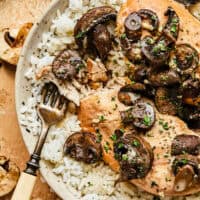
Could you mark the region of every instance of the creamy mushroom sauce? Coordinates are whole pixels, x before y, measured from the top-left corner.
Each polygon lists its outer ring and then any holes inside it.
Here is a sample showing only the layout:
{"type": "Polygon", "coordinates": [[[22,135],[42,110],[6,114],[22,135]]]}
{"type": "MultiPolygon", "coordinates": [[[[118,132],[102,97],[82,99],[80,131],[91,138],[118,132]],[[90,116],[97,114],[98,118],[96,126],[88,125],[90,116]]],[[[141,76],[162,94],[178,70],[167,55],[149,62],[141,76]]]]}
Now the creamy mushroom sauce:
{"type": "MultiPolygon", "coordinates": [[[[53,61],[52,66],[48,66],[57,85],[76,79],[78,83],[90,88],[93,92],[82,99],[76,110],[83,132],[76,133],[66,140],[64,153],[79,161],[90,163],[98,162],[101,158],[115,171],[119,172],[121,176],[117,182],[128,181],[152,194],[172,196],[188,195],[200,191],[200,175],[199,160],[200,148],[198,130],[200,126],[200,107],[199,52],[199,48],[191,43],[180,42],[179,38],[180,32],[184,32],[181,12],[185,12],[182,6],[175,3],[166,4],[157,14],[158,6],[154,5],[147,7],[149,0],[141,0],[137,2],[129,0],[122,7],[118,14],[114,8],[104,6],[91,9],[80,18],[74,28],[74,35],[77,47],[64,50],[53,61]],[[181,134],[186,134],[187,140],[179,142],[177,138],[181,134]],[[124,67],[118,66],[118,62],[124,62],[124,67]],[[185,123],[191,128],[195,128],[196,132],[189,129],[185,123]]],[[[200,28],[200,23],[194,24],[200,28]]]]}

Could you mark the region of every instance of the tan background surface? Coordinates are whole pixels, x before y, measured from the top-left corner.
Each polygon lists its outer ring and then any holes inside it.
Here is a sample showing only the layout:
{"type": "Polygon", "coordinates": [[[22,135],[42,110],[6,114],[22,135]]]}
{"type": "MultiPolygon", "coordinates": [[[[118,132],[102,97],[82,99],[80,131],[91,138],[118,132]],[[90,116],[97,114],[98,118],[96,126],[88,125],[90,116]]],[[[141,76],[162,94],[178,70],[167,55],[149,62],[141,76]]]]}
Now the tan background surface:
{"type": "MultiPolygon", "coordinates": [[[[15,110],[14,89],[15,67],[7,64],[2,64],[0,67],[0,155],[5,155],[17,163],[21,170],[25,169],[25,162],[28,160],[29,156],[20,133],[15,110]]],[[[0,0],[0,30],[11,27],[18,27],[22,24],[26,22],[31,22],[36,20],[45,10],[47,6],[51,0],[0,0]]],[[[58,198],[50,189],[41,179],[41,177],[38,177],[36,185],[33,192],[32,199],[37,200],[58,200],[58,198]]],[[[9,200],[11,195],[0,198],[0,200],[9,200]]]]}

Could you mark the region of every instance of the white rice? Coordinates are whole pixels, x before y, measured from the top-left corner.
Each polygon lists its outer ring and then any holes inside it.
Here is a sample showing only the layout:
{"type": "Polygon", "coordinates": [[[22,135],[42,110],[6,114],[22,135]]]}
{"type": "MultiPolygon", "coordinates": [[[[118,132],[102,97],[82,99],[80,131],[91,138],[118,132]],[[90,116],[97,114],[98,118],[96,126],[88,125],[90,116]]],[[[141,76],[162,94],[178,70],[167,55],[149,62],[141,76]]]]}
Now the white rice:
{"type": "MultiPolygon", "coordinates": [[[[49,134],[42,152],[42,158],[47,161],[51,162],[54,166],[52,170],[55,174],[62,177],[63,182],[66,186],[74,195],[76,200],[78,199],[83,200],[130,200],[128,199],[136,200],[140,199],[145,200],[149,200],[153,198],[153,196],[137,189],[133,185],[126,183],[117,184],[114,188],[114,182],[118,179],[118,175],[102,162],[99,164],[88,165],[65,156],[63,156],[63,146],[66,139],[71,134],[80,130],[79,122],[76,116],[68,114],[62,125],[54,126],[49,130],[49,134]]],[[[74,44],[73,29],[77,19],[90,8],[105,5],[110,5],[118,9],[120,4],[125,0],[91,0],[93,1],[85,0],[86,1],[78,0],[70,0],[69,8],[66,9],[63,13],[57,12],[57,17],[52,22],[49,32],[43,33],[41,43],[38,44],[38,55],[32,55],[30,60],[32,67],[26,72],[25,77],[30,81],[33,86],[32,91],[32,96],[21,107],[20,124],[27,128],[27,134],[40,134],[41,124],[38,118],[35,107],[40,98],[38,96],[42,83],[35,80],[35,72],[45,66],[51,64],[57,53],[66,47],[66,44],[74,44]]],[[[124,72],[119,70],[123,68],[124,64],[121,60],[121,63],[117,63],[118,67],[114,67],[117,73],[123,75],[124,72]]],[[[194,195],[193,196],[182,198],[175,198],[178,199],[185,199],[195,200],[200,199],[194,195]]],[[[113,56],[117,60],[119,60],[116,54],[113,51],[113,56]]],[[[79,97],[75,97],[75,101],[79,102],[79,97]]],[[[75,91],[77,86],[72,86],[75,91]]],[[[162,198],[166,200],[171,198],[162,198]]],[[[70,95],[74,95],[73,91],[70,95]]],[[[85,87],[84,90],[88,90],[85,87]]]]}

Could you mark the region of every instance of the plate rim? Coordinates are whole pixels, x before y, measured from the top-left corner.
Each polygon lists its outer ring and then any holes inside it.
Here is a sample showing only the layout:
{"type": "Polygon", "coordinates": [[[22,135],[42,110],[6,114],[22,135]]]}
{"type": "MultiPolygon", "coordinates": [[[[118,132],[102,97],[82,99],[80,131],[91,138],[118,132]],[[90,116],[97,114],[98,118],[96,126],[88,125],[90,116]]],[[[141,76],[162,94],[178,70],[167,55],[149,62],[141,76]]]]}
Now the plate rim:
{"type": "MultiPolygon", "coordinates": [[[[32,152],[30,146],[26,140],[25,138],[25,134],[27,134],[20,123],[20,111],[21,101],[19,89],[21,84],[21,80],[22,76],[24,79],[24,74],[22,74],[22,69],[24,68],[24,64],[26,57],[28,54],[28,50],[30,46],[32,40],[37,32],[41,27],[44,22],[49,16],[53,16],[52,12],[56,14],[56,11],[60,8],[62,3],[68,5],[62,9],[66,9],[69,4],[69,0],[53,0],[50,4],[46,11],[43,14],[34,24],[29,33],[25,41],[20,54],[17,66],[15,77],[15,96],[14,94],[15,100],[15,108],[17,116],[17,120],[23,141],[30,155],[32,152]],[[59,7],[56,9],[54,8],[59,7]]],[[[40,168],[39,170],[42,176],[50,187],[60,198],[65,199],[77,199],[66,187],[64,183],[61,185],[56,184],[59,180],[55,181],[55,178],[59,178],[57,176],[53,174],[54,173],[48,169],[51,169],[47,167],[48,163],[42,160],[40,162],[40,168]]],[[[29,137],[35,138],[35,136],[33,135],[29,137]]],[[[29,67],[25,67],[26,70],[29,67]]],[[[27,96],[26,99],[28,98],[27,96]]]]}

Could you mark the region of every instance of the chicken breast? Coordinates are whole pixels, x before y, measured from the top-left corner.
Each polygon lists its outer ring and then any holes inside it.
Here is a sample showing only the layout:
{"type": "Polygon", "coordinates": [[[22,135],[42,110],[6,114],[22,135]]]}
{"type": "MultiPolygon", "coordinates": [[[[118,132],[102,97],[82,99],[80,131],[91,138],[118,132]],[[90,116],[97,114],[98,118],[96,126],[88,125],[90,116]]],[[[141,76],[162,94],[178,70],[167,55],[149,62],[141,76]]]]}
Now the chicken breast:
{"type": "MultiPolygon", "coordinates": [[[[199,135],[188,129],[185,123],[176,117],[165,115],[159,114],[156,110],[156,121],[153,127],[148,131],[144,134],[140,135],[150,144],[154,154],[154,160],[150,171],[145,178],[139,179],[134,179],[130,181],[132,183],[142,189],[153,194],[164,196],[175,196],[186,195],[194,193],[200,191],[200,188],[198,183],[188,187],[187,189],[181,192],[174,192],[174,185],[175,177],[172,171],[172,162],[175,158],[171,156],[171,145],[173,140],[176,135],[183,134],[188,134],[199,135]]],[[[113,150],[113,142],[110,138],[116,129],[122,128],[120,113],[122,111],[127,110],[128,107],[119,102],[117,98],[117,95],[119,88],[115,88],[117,89],[113,89],[102,91],[100,91],[93,95],[89,96],[81,101],[80,106],[79,112],[78,116],[81,123],[81,126],[84,131],[89,131],[94,133],[98,131],[102,135],[102,139],[101,143],[103,147],[103,159],[114,171],[119,172],[119,165],[117,160],[115,160],[113,150]]]]}

